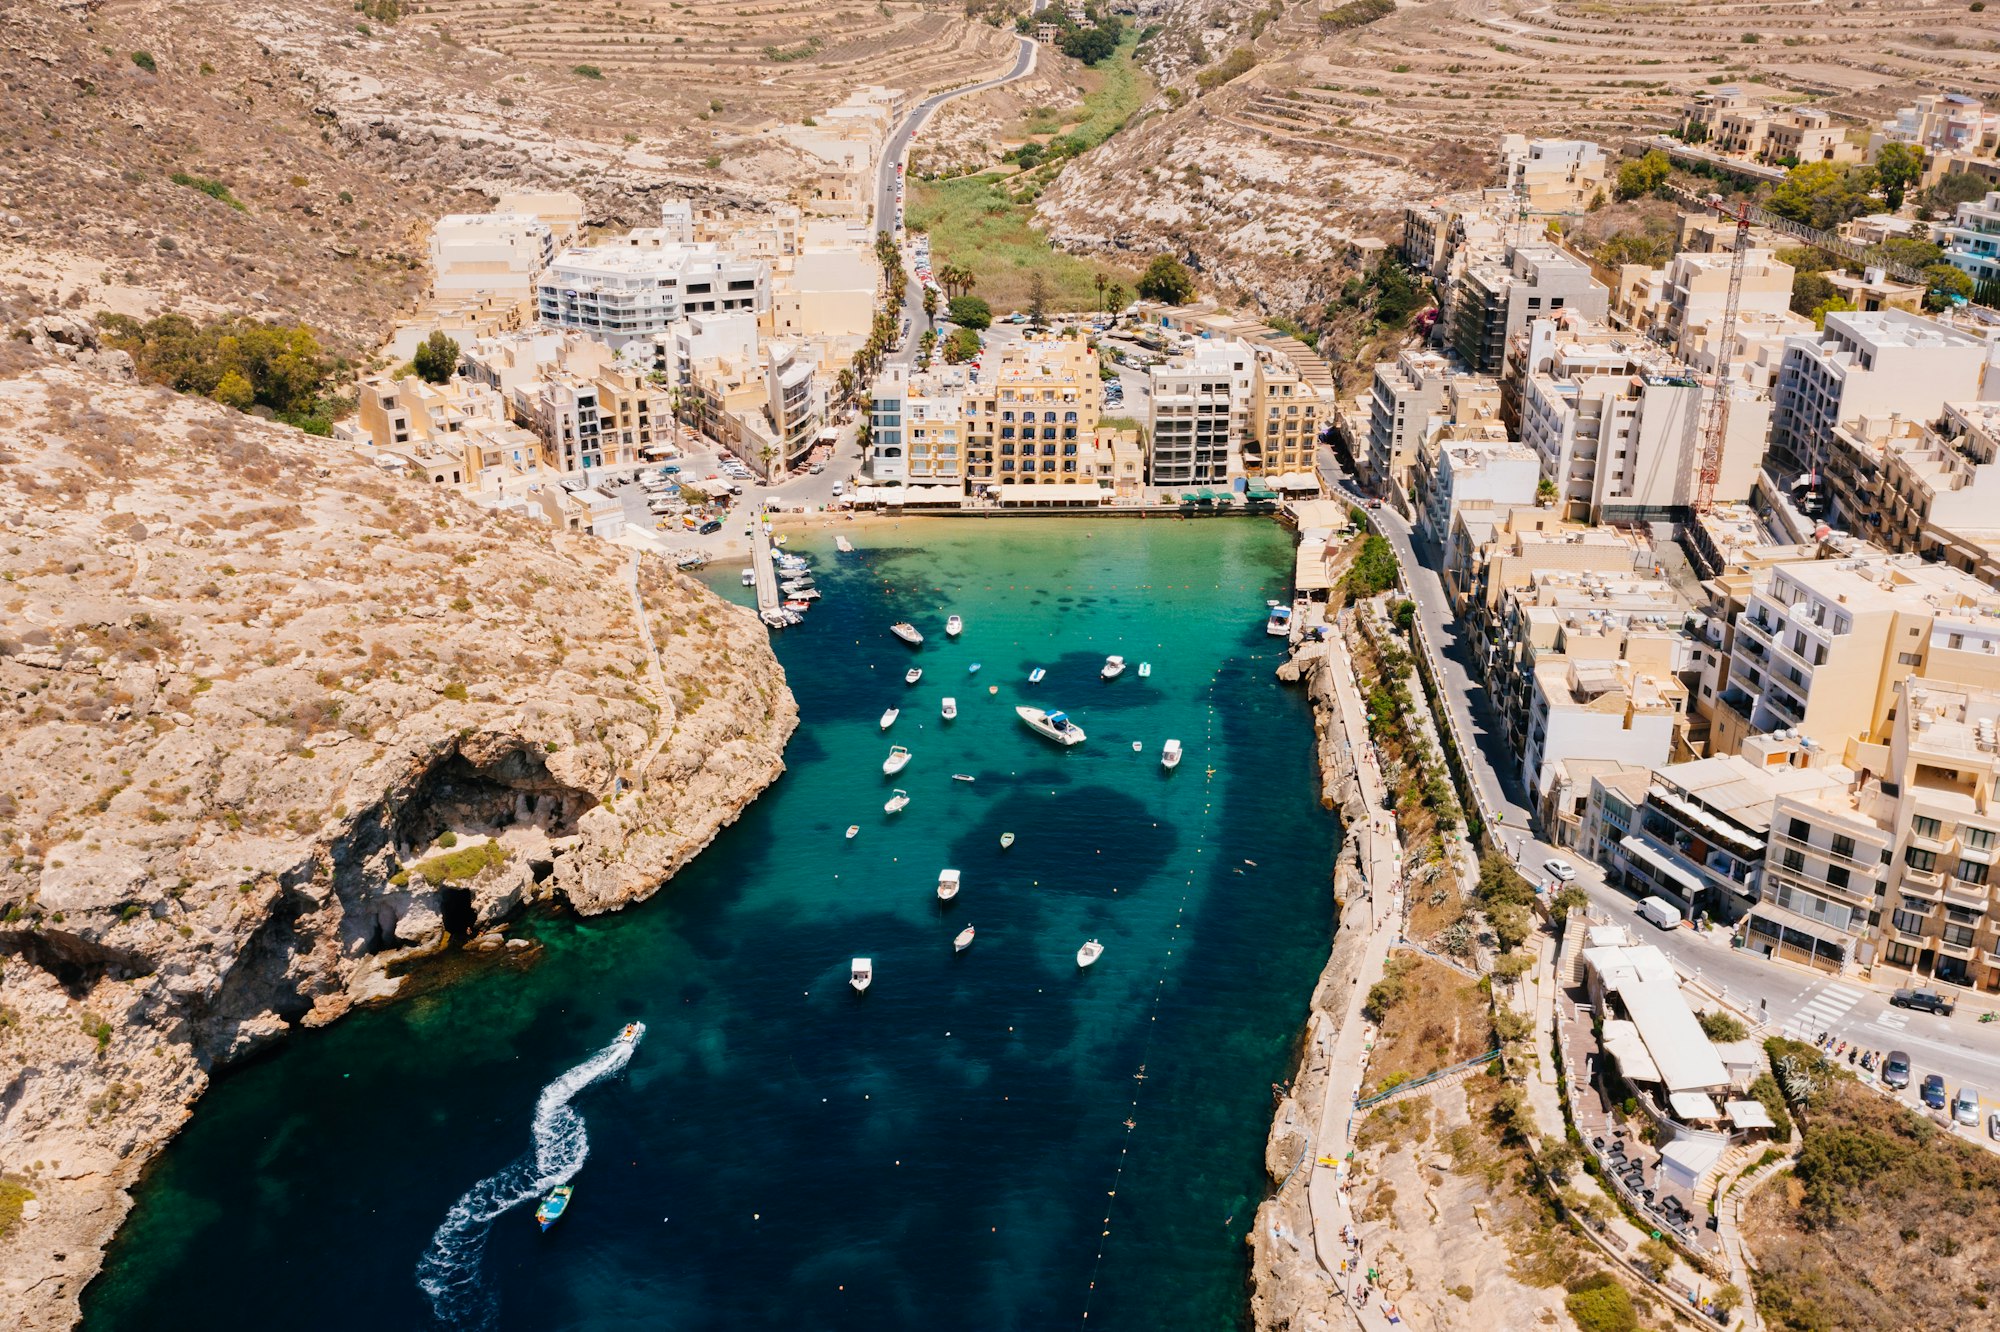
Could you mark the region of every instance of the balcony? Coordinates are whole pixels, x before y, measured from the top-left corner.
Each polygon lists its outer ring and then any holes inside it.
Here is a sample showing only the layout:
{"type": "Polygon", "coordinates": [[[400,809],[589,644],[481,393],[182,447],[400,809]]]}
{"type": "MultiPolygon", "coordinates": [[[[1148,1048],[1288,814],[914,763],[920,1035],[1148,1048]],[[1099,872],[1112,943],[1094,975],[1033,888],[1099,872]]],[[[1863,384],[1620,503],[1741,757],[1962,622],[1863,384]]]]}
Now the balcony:
{"type": "Polygon", "coordinates": [[[1988,885],[1968,883],[1952,876],[1944,882],[1944,900],[1947,905],[1984,912],[1989,904],[1988,885]]]}
{"type": "Polygon", "coordinates": [[[1906,865],[1899,883],[1902,890],[1934,903],[1942,900],[1944,875],[1938,870],[1923,871],[1906,865]]]}

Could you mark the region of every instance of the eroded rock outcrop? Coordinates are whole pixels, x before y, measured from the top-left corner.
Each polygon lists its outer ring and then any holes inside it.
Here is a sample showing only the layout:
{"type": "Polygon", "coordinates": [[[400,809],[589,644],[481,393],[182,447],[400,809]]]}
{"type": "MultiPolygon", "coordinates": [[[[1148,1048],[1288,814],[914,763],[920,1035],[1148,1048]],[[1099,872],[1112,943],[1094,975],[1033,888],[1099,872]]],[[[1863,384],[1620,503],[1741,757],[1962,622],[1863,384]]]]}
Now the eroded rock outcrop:
{"type": "Polygon", "coordinates": [[[651,894],[777,776],[797,712],[761,626],[669,568],[606,543],[479,511],[452,495],[388,477],[323,441],[12,342],[0,344],[0,861],[0,1172],[36,1195],[0,1246],[0,1325],[29,1329],[68,1327],[141,1167],[180,1126],[218,1064],[397,990],[396,964],[486,930],[542,899],[601,913],[651,894]]]}

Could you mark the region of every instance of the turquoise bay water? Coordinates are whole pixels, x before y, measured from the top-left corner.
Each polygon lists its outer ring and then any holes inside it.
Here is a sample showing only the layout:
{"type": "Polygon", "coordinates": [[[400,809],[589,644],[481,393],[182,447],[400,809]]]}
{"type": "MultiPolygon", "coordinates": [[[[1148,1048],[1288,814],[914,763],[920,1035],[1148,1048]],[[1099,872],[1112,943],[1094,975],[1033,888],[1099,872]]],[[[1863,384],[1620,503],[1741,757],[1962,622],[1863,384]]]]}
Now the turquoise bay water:
{"type": "MultiPolygon", "coordinates": [[[[808,538],[825,600],[777,645],[802,711],[785,776],[656,900],[611,917],[536,922],[546,956],[526,974],[495,971],[288,1041],[278,1053],[222,1078],[140,1188],[135,1213],[85,1300],[86,1328],[405,1328],[455,1324],[548,1329],[977,1328],[1233,1328],[1244,1315],[1247,1229],[1265,1187],[1260,1167],[1274,1081],[1283,1078],[1330,929],[1335,823],[1317,806],[1308,705],[1272,678],[1283,645],[1263,633],[1264,598],[1284,595],[1289,537],[1260,520],[1082,522],[1009,520],[864,527],[851,556],[808,538]],[[496,1218],[481,1263],[460,1273],[477,1297],[441,1320],[417,1284],[417,1262],[457,1198],[528,1151],[537,1095],[636,1018],[648,1029],[628,1065],[574,1093],[589,1139],[569,1216],[544,1236],[524,1204],[496,1218]],[[1017,703],[1069,709],[1091,738],[1065,751],[1028,732],[1012,714],[1017,703]],[[872,956],[877,980],[865,996],[845,984],[852,956],[872,956]],[[943,866],[963,871],[959,900],[942,907],[933,890],[943,866]],[[892,742],[915,754],[894,780],[879,771],[892,742]],[[929,635],[915,650],[886,633],[902,617],[929,635]],[[1073,955],[1093,935],[1107,952],[1085,973],[1073,955]],[[1169,735],[1188,752],[1172,774],[1157,759],[1169,735]],[[1121,680],[1097,679],[1110,652],[1133,662],[1121,680]],[[881,811],[894,785],[913,798],[901,815],[881,811]],[[954,956],[951,938],[969,923],[977,942],[954,956]],[[942,632],[952,610],[968,622],[957,643],[942,632]],[[886,736],[877,718],[891,704],[904,711],[886,736]]],[[[717,571],[718,590],[740,599],[734,568],[717,571]]]]}

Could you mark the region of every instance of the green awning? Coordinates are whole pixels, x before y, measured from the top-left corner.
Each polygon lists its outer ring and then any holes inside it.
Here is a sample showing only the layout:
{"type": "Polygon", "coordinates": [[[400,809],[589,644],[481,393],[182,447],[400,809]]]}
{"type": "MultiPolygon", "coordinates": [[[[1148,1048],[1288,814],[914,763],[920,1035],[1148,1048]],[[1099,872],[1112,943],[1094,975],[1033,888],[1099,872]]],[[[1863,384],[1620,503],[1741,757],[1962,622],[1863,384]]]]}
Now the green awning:
{"type": "Polygon", "coordinates": [[[1259,487],[1247,489],[1246,497],[1251,500],[1268,501],[1278,499],[1277,492],[1259,487]]]}
{"type": "Polygon", "coordinates": [[[1183,503],[1197,503],[1200,497],[1197,494],[1184,492],[1181,497],[1183,503]]]}
{"type": "Polygon", "coordinates": [[[1235,500],[1235,496],[1229,492],[1219,492],[1217,496],[1217,502],[1221,504],[1232,504],[1235,500]]]}
{"type": "Polygon", "coordinates": [[[1216,492],[1209,488],[1203,488],[1198,493],[1198,497],[1201,502],[1211,502],[1215,500],[1216,496],[1216,492]]]}

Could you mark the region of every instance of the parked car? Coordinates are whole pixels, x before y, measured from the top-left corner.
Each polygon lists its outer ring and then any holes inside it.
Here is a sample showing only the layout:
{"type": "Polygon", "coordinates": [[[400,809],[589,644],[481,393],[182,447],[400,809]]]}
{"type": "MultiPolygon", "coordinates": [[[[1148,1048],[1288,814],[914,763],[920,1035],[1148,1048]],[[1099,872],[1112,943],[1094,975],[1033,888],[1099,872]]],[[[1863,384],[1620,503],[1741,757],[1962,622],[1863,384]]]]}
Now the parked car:
{"type": "Polygon", "coordinates": [[[1935,990],[1923,989],[1899,989],[1891,996],[1890,1003],[1895,1006],[1949,1017],[1955,1008],[1956,1000],[1935,990]]]}
{"type": "Polygon", "coordinates": [[[831,495],[835,498],[841,497],[845,492],[845,486],[841,483],[835,483],[831,490],[831,495]]]}
{"type": "Polygon", "coordinates": [[[1574,880],[1578,874],[1575,867],[1568,862],[1560,858],[1552,858],[1544,862],[1542,868],[1554,878],[1564,883],[1568,883],[1574,880]]]}
{"type": "Polygon", "coordinates": [[[2000,1140],[2000,1111],[1989,1113],[1988,1122],[1988,1131],[1991,1138],[2000,1140]]]}
{"type": "Polygon", "coordinates": [[[698,532],[702,534],[710,534],[721,530],[722,524],[719,520],[711,519],[699,525],[698,532]]]}
{"type": "Polygon", "coordinates": [[[1890,1050],[1883,1067],[1882,1077],[1886,1086],[1898,1090],[1904,1089],[1909,1085],[1911,1078],[1910,1058],[1906,1051],[1890,1050]]]}
{"type": "Polygon", "coordinates": [[[1979,1122],[1980,1100],[1978,1091],[1962,1085],[1952,1103],[1952,1116],[1958,1124],[1968,1127],[1976,1127],[1979,1122]]]}
{"type": "Polygon", "coordinates": [[[1940,1111],[1946,1109],[1946,1097],[1944,1081],[1941,1075],[1929,1074],[1922,1082],[1920,1090],[1920,1099],[1925,1106],[1940,1111]]]}
{"type": "Polygon", "coordinates": [[[825,463],[813,463],[809,470],[811,474],[822,474],[825,470],[825,463]]]}

